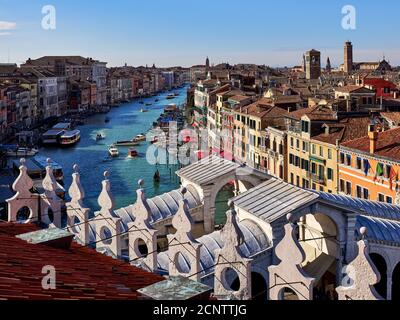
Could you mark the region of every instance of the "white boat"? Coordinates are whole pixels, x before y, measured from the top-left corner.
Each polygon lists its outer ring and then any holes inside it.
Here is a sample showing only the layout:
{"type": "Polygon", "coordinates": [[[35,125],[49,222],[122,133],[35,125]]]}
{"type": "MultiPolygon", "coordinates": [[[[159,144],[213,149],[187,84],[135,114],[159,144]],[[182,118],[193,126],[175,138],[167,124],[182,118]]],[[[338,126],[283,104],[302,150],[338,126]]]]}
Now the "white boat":
{"type": "Polygon", "coordinates": [[[135,139],[137,141],[146,141],[146,136],[142,134],[140,134],[136,136],[135,139]]]}
{"type": "Polygon", "coordinates": [[[63,134],[60,137],[59,142],[61,146],[71,146],[77,143],[80,139],[81,138],[79,130],[74,130],[72,131],[67,131],[63,134]]]}
{"type": "Polygon", "coordinates": [[[23,157],[34,156],[40,151],[34,148],[17,148],[19,149],[11,150],[7,150],[6,155],[9,157],[23,157]]]}
{"type": "Polygon", "coordinates": [[[111,146],[110,146],[109,150],[108,150],[111,157],[117,157],[119,156],[119,152],[118,148],[117,148],[113,145],[111,146]]]}

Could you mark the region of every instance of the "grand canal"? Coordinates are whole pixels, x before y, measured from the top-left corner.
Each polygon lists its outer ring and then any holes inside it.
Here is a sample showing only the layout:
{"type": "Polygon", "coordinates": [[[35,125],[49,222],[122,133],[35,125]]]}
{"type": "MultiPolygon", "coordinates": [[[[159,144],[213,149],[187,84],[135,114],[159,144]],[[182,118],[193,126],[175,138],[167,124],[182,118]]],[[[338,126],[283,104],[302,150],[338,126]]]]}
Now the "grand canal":
{"type": "Polygon", "coordinates": [[[149,143],[144,141],[136,148],[140,156],[136,158],[127,158],[128,148],[119,147],[120,157],[108,161],[108,148],[112,143],[122,140],[129,140],[139,134],[147,132],[162,112],[166,105],[172,103],[180,105],[186,102],[186,87],[174,91],[180,94],[173,100],[166,100],[168,93],[164,93],[154,97],[142,99],[146,103],[152,103],[150,107],[146,107],[149,111],[144,113],[140,112],[144,105],[139,103],[139,100],[123,104],[111,110],[107,115],[99,114],[88,118],[85,125],[78,127],[81,132],[81,141],[73,148],[42,148],[39,153],[44,156],[49,157],[63,166],[66,190],[70,184],[73,165],[78,164],[82,182],[86,195],[85,204],[93,210],[98,210],[97,198],[101,190],[101,183],[104,171],[110,171],[111,189],[115,199],[116,208],[132,204],[136,199],[137,180],[145,179],[146,196],[151,197],[179,188],[179,181],[174,172],[179,168],[175,166],[160,165],[158,166],[149,164],[146,159],[146,153],[149,143]],[[161,182],[156,184],[152,180],[157,168],[161,175],[161,182]],[[103,135],[105,139],[97,142],[95,137],[99,133],[103,135]],[[105,123],[105,117],[110,118],[110,123],[105,123]]]}
{"type": "MultiPolygon", "coordinates": [[[[101,183],[104,171],[110,171],[111,191],[114,196],[116,208],[130,205],[136,201],[136,195],[137,183],[139,179],[145,179],[145,189],[147,197],[153,197],[178,188],[180,184],[175,172],[179,167],[171,165],[151,165],[146,159],[146,153],[149,143],[144,141],[136,148],[139,153],[140,157],[131,159],[127,157],[128,148],[119,147],[120,157],[108,161],[108,147],[117,140],[129,140],[139,134],[147,132],[162,112],[166,105],[173,103],[179,106],[186,102],[186,87],[172,91],[180,94],[173,100],[166,100],[167,95],[171,92],[164,93],[154,97],[142,99],[146,103],[152,103],[150,107],[146,107],[149,111],[144,113],[140,112],[144,105],[139,103],[139,99],[112,109],[107,115],[96,115],[88,118],[85,125],[78,128],[81,132],[81,141],[73,148],[41,148],[40,154],[50,158],[62,165],[64,172],[64,180],[67,191],[72,179],[71,176],[74,164],[78,164],[82,182],[85,192],[85,205],[95,211],[99,209],[97,199],[101,190],[101,183]],[[158,168],[161,175],[160,183],[153,183],[153,176],[158,168]],[[97,142],[95,137],[100,132],[106,139],[97,142]],[[110,123],[105,122],[106,117],[110,118],[110,123]]],[[[226,200],[233,195],[228,191],[221,191],[217,199],[216,224],[223,223],[225,219],[226,200]]]]}

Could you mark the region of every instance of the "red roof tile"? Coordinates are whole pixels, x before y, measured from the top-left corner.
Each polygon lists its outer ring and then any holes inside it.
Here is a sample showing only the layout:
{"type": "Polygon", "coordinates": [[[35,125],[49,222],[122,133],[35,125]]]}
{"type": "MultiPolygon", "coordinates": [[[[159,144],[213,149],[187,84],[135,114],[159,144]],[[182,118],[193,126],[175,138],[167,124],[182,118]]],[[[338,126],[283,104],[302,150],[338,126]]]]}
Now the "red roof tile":
{"type": "MultiPolygon", "coordinates": [[[[383,157],[397,161],[400,161],[400,128],[396,128],[378,134],[377,146],[374,155],[383,157]]],[[[364,137],[341,144],[344,147],[357,150],[364,152],[369,153],[370,149],[370,140],[368,136],[364,136],[364,137]]]]}
{"type": "Polygon", "coordinates": [[[5,223],[0,225],[0,299],[22,300],[26,299],[45,300],[69,299],[92,300],[96,299],[107,300],[131,300],[138,299],[140,295],[137,290],[163,280],[163,277],[139,269],[119,260],[115,260],[99,253],[93,249],[81,246],[74,242],[69,250],[58,249],[43,245],[33,245],[14,237],[17,235],[38,230],[37,226],[31,224],[23,225],[5,223]],[[43,278],[42,269],[46,265],[54,266],[56,270],[56,290],[43,290],[41,283],[43,278]]]}

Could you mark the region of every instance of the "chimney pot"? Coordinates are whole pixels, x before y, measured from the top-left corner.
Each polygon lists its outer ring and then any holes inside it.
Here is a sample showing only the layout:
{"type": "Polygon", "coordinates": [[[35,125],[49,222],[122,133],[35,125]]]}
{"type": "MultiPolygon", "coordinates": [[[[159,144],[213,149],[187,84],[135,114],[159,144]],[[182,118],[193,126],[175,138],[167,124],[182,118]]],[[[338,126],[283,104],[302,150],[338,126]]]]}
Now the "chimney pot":
{"type": "Polygon", "coordinates": [[[378,136],[378,132],[377,132],[374,124],[370,124],[369,127],[369,132],[368,134],[370,142],[370,153],[373,154],[375,153],[377,144],[378,136]]]}

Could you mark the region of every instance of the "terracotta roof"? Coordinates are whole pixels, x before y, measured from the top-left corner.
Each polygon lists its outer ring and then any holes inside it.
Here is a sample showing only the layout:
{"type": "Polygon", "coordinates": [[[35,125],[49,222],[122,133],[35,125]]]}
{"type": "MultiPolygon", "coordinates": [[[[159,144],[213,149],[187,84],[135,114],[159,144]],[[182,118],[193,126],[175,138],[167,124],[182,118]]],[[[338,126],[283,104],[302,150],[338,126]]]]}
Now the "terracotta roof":
{"type": "Polygon", "coordinates": [[[368,134],[368,126],[371,121],[369,117],[358,117],[354,118],[350,118],[342,119],[339,123],[327,124],[324,125],[327,131],[323,133],[313,137],[313,139],[319,141],[335,145],[337,140],[341,143],[357,139],[364,136],[368,134]]]}
{"type": "Polygon", "coordinates": [[[302,116],[307,116],[312,120],[318,121],[319,120],[327,121],[332,120],[336,120],[337,116],[335,112],[331,109],[325,106],[324,106],[317,105],[312,107],[300,109],[289,113],[287,117],[297,120],[301,120],[302,116]]]}
{"type": "MultiPolygon", "coordinates": [[[[377,147],[374,155],[383,157],[399,161],[400,159],[400,128],[396,128],[388,131],[378,133],[377,147]]],[[[364,137],[341,144],[344,147],[357,150],[364,152],[369,153],[370,149],[370,141],[368,136],[364,136],[364,137]]]]}
{"type": "Polygon", "coordinates": [[[73,242],[69,250],[53,248],[49,246],[30,244],[14,236],[38,230],[38,226],[31,224],[18,224],[2,223],[0,227],[0,299],[21,300],[65,300],[69,299],[88,300],[98,299],[103,300],[133,300],[141,297],[137,290],[163,280],[163,277],[147,272],[99,253],[93,249],[81,246],[73,242]],[[42,269],[46,265],[54,266],[56,270],[56,290],[43,290],[41,283],[43,278],[42,269]]]}
{"type": "Polygon", "coordinates": [[[380,114],[381,116],[389,121],[394,122],[397,124],[400,124],[400,112],[381,112],[380,114]]]}

